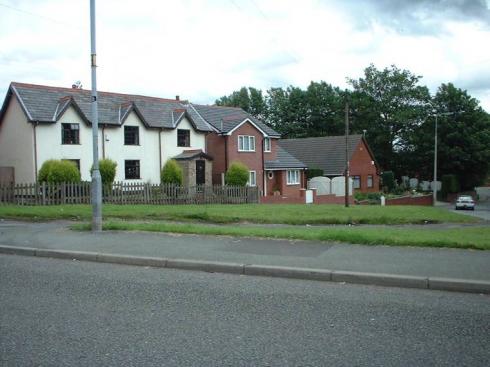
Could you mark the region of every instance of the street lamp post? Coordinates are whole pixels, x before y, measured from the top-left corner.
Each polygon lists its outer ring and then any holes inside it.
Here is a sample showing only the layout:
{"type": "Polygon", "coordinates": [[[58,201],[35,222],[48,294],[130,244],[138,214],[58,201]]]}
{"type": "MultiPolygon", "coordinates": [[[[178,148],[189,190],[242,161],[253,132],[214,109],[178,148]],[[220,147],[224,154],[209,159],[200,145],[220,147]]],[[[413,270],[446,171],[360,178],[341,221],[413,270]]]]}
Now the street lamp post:
{"type": "Polygon", "coordinates": [[[90,14],[91,36],[91,80],[92,84],[91,99],[92,128],[93,150],[93,159],[92,182],[91,188],[92,196],[92,232],[100,232],[102,229],[102,192],[101,177],[99,169],[98,152],[98,114],[97,97],[96,74],[96,47],[95,4],[95,0],[90,0],[90,14]]]}

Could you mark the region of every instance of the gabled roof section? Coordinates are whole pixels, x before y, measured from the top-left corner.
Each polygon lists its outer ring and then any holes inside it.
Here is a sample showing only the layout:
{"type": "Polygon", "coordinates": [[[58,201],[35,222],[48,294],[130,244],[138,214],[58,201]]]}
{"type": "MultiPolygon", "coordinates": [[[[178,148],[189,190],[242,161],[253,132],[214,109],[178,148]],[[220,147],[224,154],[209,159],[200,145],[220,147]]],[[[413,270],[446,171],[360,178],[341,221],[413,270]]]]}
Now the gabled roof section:
{"type": "Polygon", "coordinates": [[[308,166],[304,163],[279,146],[277,148],[276,159],[269,161],[265,161],[265,169],[268,170],[293,169],[306,169],[308,166]]]}
{"type": "Polygon", "coordinates": [[[143,124],[147,127],[151,127],[146,121],[144,117],[134,102],[130,101],[132,102],[126,102],[120,105],[119,121],[120,125],[124,124],[124,123],[131,112],[134,112],[143,124]]]}
{"type": "MultiPolygon", "coordinates": [[[[286,151],[306,164],[310,169],[315,168],[324,170],[324,175],[340,175],[344,173],[345,169],[345,136],[329,136],[327,137],[317,137],[297,139],[283,139],[279,140],[279,146],[286,150],[286,151]]],[[[350,161],[353,154],[361,141],[363,141],[367,144],[361,135],[348,135],[348,156],[350,161]]]]}
{"type": "MultiPolygon", "coordinates": [[[[59,120],[68,109],[70,107],[72,107],[80,117],[88,125],[90,122],[75,101],[72,96],[65,96],[60,98],[57,105],[53,116],[51,122],[55,122],[59,120]]],[[[48,122],[47,120],[43,122],[48,122]]]]}
{"type": "Polygon", "coordinates": [[[213,160],[213,158],[199,149],[197,150],[186,150],[184,151],[180,154],[172,158],[172,159],[179,160],[190,160],[194,159],[199,158],[210,160],[213,160]]]}
{"type": "Polygon", "coordinates": [[[193,104],[193,106],[202,117],[218,131],[222,134],[227,134],[232,131],[247,120],[251,121],[255,126],[267,136],[279,138],[281,135],[258,119],[255,118],[240,108],[203,105],[199,105],[193,104]]]}

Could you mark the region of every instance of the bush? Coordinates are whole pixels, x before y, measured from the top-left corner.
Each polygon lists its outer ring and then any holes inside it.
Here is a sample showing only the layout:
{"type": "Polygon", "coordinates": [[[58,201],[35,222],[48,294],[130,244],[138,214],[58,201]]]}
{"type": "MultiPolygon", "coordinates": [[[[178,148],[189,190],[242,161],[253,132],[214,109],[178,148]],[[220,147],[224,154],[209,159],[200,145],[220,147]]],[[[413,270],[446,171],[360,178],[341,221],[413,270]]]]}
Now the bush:
{"type": "Polygon", "coordinates": [[[46,160],[43,164],[38,174],[38,181],[41,182],[57,183],[68,182],[80,182],[81,178],[80,173],[77,167],[73,162],[65,160],[46,160]]]}
{"type": "MultiPolygon", "coordinates": [[[[115,161],[108,159],[102,159],[100,160],[99,161],[99,169],[101,177],[102,183],[104,185],[109,185],[113,183],[115,178],[116,172],[117,163],[115,161]]],[[[93,169],[93,165],[90,171],[91,175],[92,175],[93,169]]]]}
{"type": "Polygon", "coordinates": [[[452,174],[446,174],[441,177],[441,195],[442,199],[446,199],[448,194],[451,193],[458,193],[460,190],[460,186],[459,181],[457,176],[452,174]]]}
{"type": "Polygon", "coordinates": [[[384,171],[381,176],[383,189],[384,187],[387,192],[392,192],[395,187],[395,183],[394,174],[392,171],[384,171]]]}
{"type": "Polygon", "coordinates": [[[181,166],[173,159],[169,159],[165,164],[161,172],[161,182],[171,184],[182,185],[183,181],[183,174],[181,166]]]}
{"type": "Polygon", "coordinates": [[[249,179],[249,172],[248,167],[243,164],[239,162],[233,162],[228,169],[225,176],[225,181],[227,185],[238,186],[246,186],[249,179]]]}
{"type": "Polygon", "coordinates": [[[314,177],[323,176],[323,170],[315,168],[310,168],[306,171],[306,175],[308,180],[314,177]]]}

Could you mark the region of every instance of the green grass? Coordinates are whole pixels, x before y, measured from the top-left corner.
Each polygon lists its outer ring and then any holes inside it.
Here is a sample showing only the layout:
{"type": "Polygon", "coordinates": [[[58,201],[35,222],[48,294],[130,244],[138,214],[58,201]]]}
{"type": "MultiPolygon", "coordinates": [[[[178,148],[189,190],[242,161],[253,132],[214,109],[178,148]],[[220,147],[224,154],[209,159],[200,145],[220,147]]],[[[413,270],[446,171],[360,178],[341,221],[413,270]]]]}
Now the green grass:
{"type": "MultiPolygon", "coordinates": [[[[334,241],[370,245],[441,247],[460,248],[469,249],[490,250],[490,227],[469,227],[453,229],[432,229],[434,230],[412,228],[408,229],[402,228],[376,227],[351,227],[347,226],[326,228],[310,227],[272,227],[244,226],[211,226],[203,224],[155,223],[135,223],[120,221],[110,221],[103,224],[103,230],[132,230],[194,234],[215,235],[222,235],[306,240],[327,241],[334,241]]],[[[76,224],[71,227],[80,230],[90,230],[90,224],[76,224]]]]}
{"type": "MultiPolygon", "coordinates": [[[[263,223],[275,223],[301,225],[309,224],[398,224],[443,223],[464,223],[479,222],[476,218],[450,212],[444,209],[420,206],[353,206],[346,208],[340,205],[282,205],[245,204],[240,205],[103,205],[103,219],[150,220],[198,221],[213,223],[235,223],[240,222],[263,223]]],[[[91,205],[32,206],[7,206],[0,206],[0,218],[38,220],[38,221],[59,219],[80,220],[89,220],[91,216],[91,205]]]]}

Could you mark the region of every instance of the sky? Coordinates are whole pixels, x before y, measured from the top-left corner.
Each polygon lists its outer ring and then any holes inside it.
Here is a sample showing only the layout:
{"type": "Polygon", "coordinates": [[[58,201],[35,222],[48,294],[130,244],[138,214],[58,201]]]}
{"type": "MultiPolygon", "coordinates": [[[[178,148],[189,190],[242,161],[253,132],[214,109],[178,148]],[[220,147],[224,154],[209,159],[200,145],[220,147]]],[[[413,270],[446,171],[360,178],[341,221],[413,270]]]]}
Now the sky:
{"type": "MultiPolygon", "coordinates": [[[[490,112],[490,0],[206,0],[98,0],[96,5],[97,21],[97,90],[172,98],[177,95],[195,103],[212,104],[218,98],[244,86],[250,86],[264,90],[292,85],[304,88],[312,81],[325,81],[341,88],[348,88],[347,78],[361,78],[364,69],[372,63],[379,69],[394,65],[423,77],[420,83],[435,93],[440,84],[451,82],[479,100],[486,111],[490,112]]],[[[84,89],[91,89],[89,0],[0,0],[0,98],[3,99],[11,81],[68,87],[80,80],[84,89]]]]}

